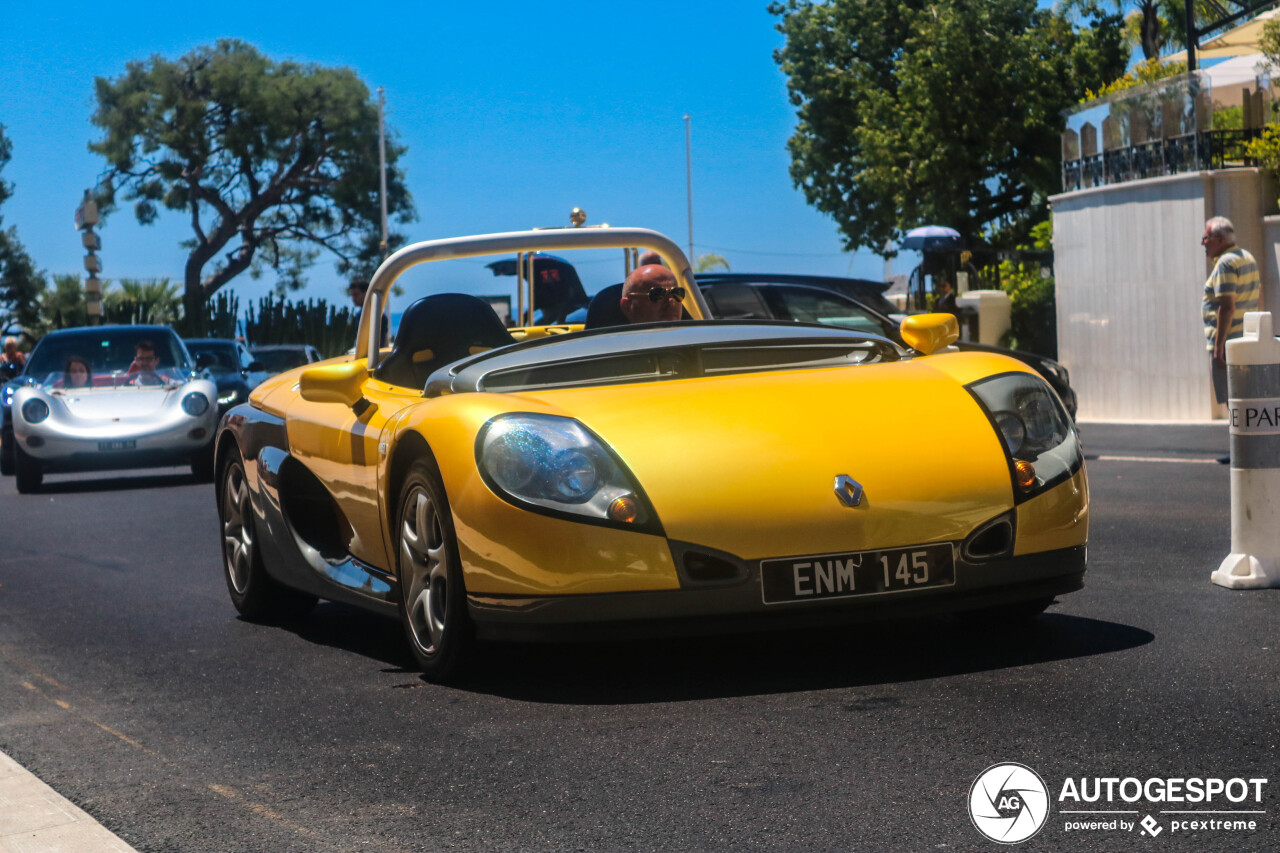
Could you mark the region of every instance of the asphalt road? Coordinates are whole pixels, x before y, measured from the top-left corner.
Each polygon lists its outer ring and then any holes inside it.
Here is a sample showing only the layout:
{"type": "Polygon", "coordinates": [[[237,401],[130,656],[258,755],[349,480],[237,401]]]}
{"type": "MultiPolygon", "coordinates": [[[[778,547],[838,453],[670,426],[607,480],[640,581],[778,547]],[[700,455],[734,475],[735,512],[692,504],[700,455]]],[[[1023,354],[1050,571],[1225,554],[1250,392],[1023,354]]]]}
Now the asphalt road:
{"type": "Polygon", "coordinates": [[[1041,774],[1055,799],[1054,814],[1023,850],[1277,850],[1280,591],[1231,592],[1208,583],[1229,545],[1229,469],[1209,461],[1226,450],[1225,427],[1085,426],[1094,515],[1086,590],[1065,597],[1028,631],[978,630],[950,617],[838,631],[644,643],[487,647],[471,680],[453,688],[428,685],[413,672],[397,624],[326,603],[298,628],[262,626],[237,619],[221,580],[213,490],[178,471],[50,477],[42,494],[18,497],[9,478],[0,485],[0,747],[140,851],[537,850],[994,850],[968,818],[968,792],[978,774],[994,762],[1019,761],[1041,774]],[[1119,831],[1066,832],[1057,793],[1067,777],[1266,777],[1262,804],[1215,803],[1212,807],[1262,810],[1255,832],[1175,832],[1160,810],[1207,806],[1110,805],[1162,819],[1158,837],[1119,831]]]}

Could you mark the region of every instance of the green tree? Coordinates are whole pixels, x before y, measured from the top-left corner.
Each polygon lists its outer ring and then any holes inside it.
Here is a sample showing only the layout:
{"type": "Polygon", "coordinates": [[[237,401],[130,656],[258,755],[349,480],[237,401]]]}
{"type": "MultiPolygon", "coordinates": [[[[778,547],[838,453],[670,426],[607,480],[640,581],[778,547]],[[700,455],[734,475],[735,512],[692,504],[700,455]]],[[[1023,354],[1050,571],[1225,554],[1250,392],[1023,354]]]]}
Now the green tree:
{"type": "Polygon", "coordinates": [[[78,274],[54,274],[53,279],[53,287],[45,290],[40,295],[37,319],[31,324],[30,331],[37,339],[52,330],[88,325],[87,303],[83,284],[78,274]]]}
{"type": "MultiPolygon", "coordinates": [[[[26,337],[39,320],[39,299],[46,285],[43,273],[37,269],[18,237],[16,226],[5,230],[0,216],[0,332],[15,324],[22,328],[26,337]]],[[[0,125],[0,173],[11,158],[12,145],[4,132],[4,125],[0,125]]],[[[0,178],[0,206],[12,194],[12,185],[0,178]]]]}
{"type": "MultiPolygon", "coordinates": [[[[380,235],[377,108],[364,84],[352,70],[271,60],[246,42],[220,39],[213,47],[200,47],[175,61],[158,56],[128,63],[121,78],[96,80],[97,109],[92,120],[106,134],[89,149],[106,157],[108,168],[101,197],[106,211],[118,196],[135,203],[134,212],[141,224],[155,221],[161,207],[186,214],[193,232],[183,278],[184,304],[189,316],[203,316],[205,301],[239,273],[273,268],[285,287],[302,287],[305,269],[322,250],[335,254],[340,274],[370,273],[380,258],[380,235]]],[[[400,223],[413,220],[413,207],[399,163],[404,148],[389,139],[386,152],[388,211],[400,223]]],[[[401,235],[391,236],[392,248],[404,240],[401,235]]]]}
{"type": "Polygon", "coordinates": [[[103,321],[107,323],[132,324],[155,324],[170,325],[178,321],[181,315],[182,301],[177,285],[170,282],[168,278],[146,280],[136,279],[121,279],[117,287],[111,289],[103,296],[103,321]]]}
{"type": "Polygon", "coordinates": [[[1074,104],[1086,88],[1098,88],[1123,72],[1126,56],[1120,17],[1090,4],[1084,25],[1057,12],[1037,8],[1034,0],[791,0],[769,6],[787,42],[774,57],[787,76],[791,100],[798,109],[798,126],[789,142],[792,178],[811,204],[836,219],[848,248],[879,248],[912,226],[933,222],[950,225],[971,239],[993,223],[1025,233],[1046,215],[1048,195],[1059,189],[1061,110],[1074,104]]]}
{"type": "Polygon", "coordinates": [[[721,255],[714,253],[706,253],[697,257],[694,263],[694,273],[710,272],[718,269],[722,269],[727,272],[730,271],[730,266],[728,261],[721,255]]]}

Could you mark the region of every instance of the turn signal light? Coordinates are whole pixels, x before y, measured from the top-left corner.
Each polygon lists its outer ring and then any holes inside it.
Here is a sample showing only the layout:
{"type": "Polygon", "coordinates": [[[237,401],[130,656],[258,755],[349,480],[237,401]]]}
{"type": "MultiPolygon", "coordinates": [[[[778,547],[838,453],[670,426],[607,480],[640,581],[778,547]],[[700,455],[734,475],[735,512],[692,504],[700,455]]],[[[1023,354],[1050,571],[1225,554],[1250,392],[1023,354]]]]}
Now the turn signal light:
{"type": "Polygon", "coordinates": [[[1021,488],[1028,489],[1032,487],[1036,481],[1036,475],[1034,467],[1029,461],[1017,460],[1014,464],[1016,481],[1021,488]]]}
{"type": "Polygon", "coordinates": [[[613,500],[607,510],[609,518],[614,521],[628,524],[636,522],[638,516],[638,505],[634,497],[630,495],[623,495],[613,500]]]}

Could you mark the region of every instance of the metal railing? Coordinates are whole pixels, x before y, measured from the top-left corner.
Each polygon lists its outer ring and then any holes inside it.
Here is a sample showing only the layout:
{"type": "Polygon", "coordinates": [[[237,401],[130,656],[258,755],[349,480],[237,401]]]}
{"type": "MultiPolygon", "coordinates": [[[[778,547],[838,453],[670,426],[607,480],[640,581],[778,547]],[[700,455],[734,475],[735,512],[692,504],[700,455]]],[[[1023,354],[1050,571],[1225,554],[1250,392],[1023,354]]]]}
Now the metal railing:
{"type": "Polygon", "coordinates": [[[1062,184],[1064,193],[1091,187],[1117,184],[1135,180],[1197,171],[1252,167],[1258,164],[1246,154],[1248,142],[1259,137],[1261,128],[1210,130],[1136,144],[1062,162],[1062,184]]]}

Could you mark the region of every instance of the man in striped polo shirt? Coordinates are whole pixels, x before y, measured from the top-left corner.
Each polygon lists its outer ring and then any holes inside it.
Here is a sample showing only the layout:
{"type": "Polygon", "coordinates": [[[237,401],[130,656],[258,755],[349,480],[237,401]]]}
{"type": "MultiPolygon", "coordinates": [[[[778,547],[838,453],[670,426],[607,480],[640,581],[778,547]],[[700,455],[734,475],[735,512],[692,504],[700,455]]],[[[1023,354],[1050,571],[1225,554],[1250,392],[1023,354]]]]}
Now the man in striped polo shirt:
{"type": "Polygon", "coordinates": [[[1226,341],[1242,336],[1244,313],[1259,309],[1260,275],[1255,259],[1249,252],[1235,245],[1234,225],[1226,217],[1215,217],[1207,221],[1201,242],[1209,259],[1213,261],[1213,268],[1204,286],[1203,316],[1208,347],[1211,354],[1213,387],[1217,403],[1224,404],[1227,400],[1226,341]]]}

